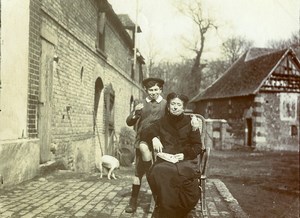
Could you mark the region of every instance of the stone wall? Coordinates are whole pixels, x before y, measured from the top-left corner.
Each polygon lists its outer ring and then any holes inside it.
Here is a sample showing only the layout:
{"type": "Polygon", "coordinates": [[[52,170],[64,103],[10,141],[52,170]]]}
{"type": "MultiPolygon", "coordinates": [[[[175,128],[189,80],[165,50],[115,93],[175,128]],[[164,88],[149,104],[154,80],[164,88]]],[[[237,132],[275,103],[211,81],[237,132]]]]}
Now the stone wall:
{"type": "Polygon", "coordinates": [[[297,96],[297,102],[296,119],[286,120],[282,119],[281,115],[281,111],[280,102],[281,94],[279,93],[272,94],[266,93],[260,95],[261,108],[257,119],[261,120],[260,130],[255,134],[265,138],[256,144],[256,147],[261,150],[263,149],[268,150],[282,150],[299,151],[299,116],[300,94],[293,93],[292,95],[297,96]],[[298,131],[296,134],[292,135],[292,128],[294,128],[298,131]]]}

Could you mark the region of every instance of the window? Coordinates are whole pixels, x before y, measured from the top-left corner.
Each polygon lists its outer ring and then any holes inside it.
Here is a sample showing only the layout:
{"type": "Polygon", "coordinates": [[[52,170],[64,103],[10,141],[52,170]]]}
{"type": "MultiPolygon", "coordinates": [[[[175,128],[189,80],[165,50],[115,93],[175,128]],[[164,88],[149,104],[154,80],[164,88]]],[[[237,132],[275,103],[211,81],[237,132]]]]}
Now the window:
{"type": "Polygon", "coordinates": [[[232,103],[231,99],[229,99],[228,104],[228,113],[231,114],[232,112],[232,103]]]}
{"type": "Polygon", "coordinates": [[[97,30],[97,44],[96,42],[97,50],[100,51],[105,51],[105,25],[106,17],[105,12],[100,12],[98,13],[97,30]]]}
{"type": "Polygon", "coordinates": [[[283,121],[296,121],[297,119],[297,93],[280,93],[280,119],[283,121]]]}
{"type": "Polygon", "coordinates": [[[297,136],[298,134],[297,126],[295,125],[291,125],[291,136],[297,136]]]}
{"type": "Polygon", "coordinates": [[[212,118],[213,110],[213,106],[212,102],[208,102],[207,105],[206,109],[206,113],[208,118],[212,118]]]}

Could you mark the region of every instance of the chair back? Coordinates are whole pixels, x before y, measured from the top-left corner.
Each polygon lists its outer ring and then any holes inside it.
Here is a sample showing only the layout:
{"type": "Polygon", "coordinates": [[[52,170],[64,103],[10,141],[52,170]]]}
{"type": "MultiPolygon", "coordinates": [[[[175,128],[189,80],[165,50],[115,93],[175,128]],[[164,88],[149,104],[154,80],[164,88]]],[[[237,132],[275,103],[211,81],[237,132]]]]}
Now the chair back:
{"type": "Polygon", "coordinates": [[[199,128],[200,135],[199,136],[201,140],[202,146],[202,152],[198,155],[196,159],[192,161],[192,163],[197,164],[197,171],[201,173],[201,178],[198,179],[200,183],[199,187],[201,191],[201,195],[200,199],[201,205],[201,212],[203,216],[204,217],[208,217],[207,211],[206,198],[206,183],[208,167],[208,163],[210,154],[210,147],[207,147],[205,143],[206,141],[207,134],[206,125],[206,121],[204,117],[202,115],[198,114],[189,114],[192,118],[194,115],[197,119],[198,123],[196,123],[199,128]]]}
{"type": "Polygon", "coordinates": [[[204,151],[205,147],[205,143],[206,139],[205,141],[206,133],[206,123],[205,119],[202,115],[198,114],[190,114],[191,118],[192,116],[196,116],[196,117],[199,123],[199,129],[202,145],[203,146],[202,148],[204,151]]]}
{"type": "Polygon", "coordinates": [[[206,123],[205,119],[202,115],[198,114],[190,114],[191,117],[194,116],[197,118],[199,129],[201,140],[202,146],[202,150],[201,154],[198,155],[197,160],[198,164],[198,168],[200,171],[202,176],[206,176],[206,174],[208,166],[208,161],[210,152],[210,148],[206,147],[205,142],[207,141],[205,140],[206,134],[206,123]]]}

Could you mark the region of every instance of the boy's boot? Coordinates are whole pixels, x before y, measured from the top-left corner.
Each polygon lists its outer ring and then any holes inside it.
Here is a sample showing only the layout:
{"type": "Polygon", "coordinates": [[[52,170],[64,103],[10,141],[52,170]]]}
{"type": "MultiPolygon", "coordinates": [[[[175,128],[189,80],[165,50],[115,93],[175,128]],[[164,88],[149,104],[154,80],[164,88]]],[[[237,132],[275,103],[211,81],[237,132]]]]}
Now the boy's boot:
{"type": "Polygon", "coordinates": [[[137,202],[140,189],[141,185],[142,178],[145,173],[148,172],[150,167],[151,167],[152,163],[152,161],[141,161],[141,162],[138,168],[138,173],[139,177],[138,177],[140,185],[133,184],[132,187],[132,192],[131,197],[129,203],[125,209],[125,212],[128,213],[133,213],[136,211],[137,207],[137,202]]]}
{"type": "Polygon", "coordinates": [[[137,200],[140,189],[140,185],[134,185],[133,183],[132,188],[132,194],[128,205],[126,206],[125,211],[127,213],[134,213],[136,211],[137,207],[137,200]]]}

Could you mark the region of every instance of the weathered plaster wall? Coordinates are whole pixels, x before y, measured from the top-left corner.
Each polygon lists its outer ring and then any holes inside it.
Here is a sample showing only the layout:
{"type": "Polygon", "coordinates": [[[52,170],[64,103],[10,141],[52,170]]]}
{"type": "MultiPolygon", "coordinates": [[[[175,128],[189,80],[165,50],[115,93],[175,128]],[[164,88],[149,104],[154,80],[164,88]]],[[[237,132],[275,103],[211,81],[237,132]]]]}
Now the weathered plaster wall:
{"type": "Polygon", "coordinates": [[[27,108],[28,86],[28,72],[29,50],[29,8],[30,0],[10,0],[1,2],[1,80],[1,101],[0,124],[0,140],[5,140],[22,138],[27,136],[27,108]]]}
{"type": "Polygon", "coordinates": [[[3,141],[0,141],[0,174],[3,178],[3,185],[10,185],[19,183],[25,180],[31,179],[38,173],[39,167],[39,151],[40,153],[39,147],[38,140],[29,140],[21,139],[19,140],[11,141],[7,142],[3,141]]]}

